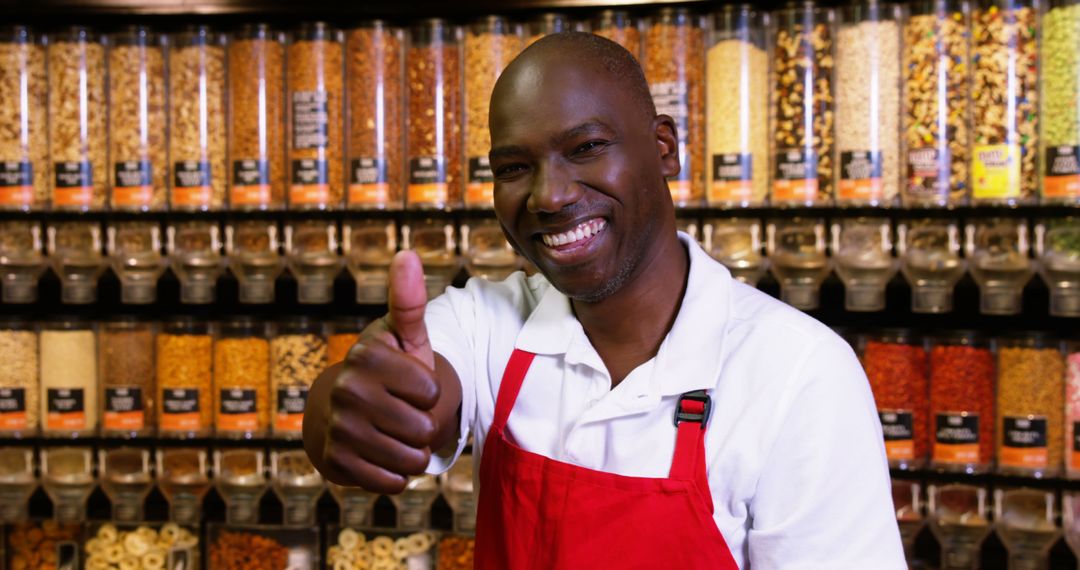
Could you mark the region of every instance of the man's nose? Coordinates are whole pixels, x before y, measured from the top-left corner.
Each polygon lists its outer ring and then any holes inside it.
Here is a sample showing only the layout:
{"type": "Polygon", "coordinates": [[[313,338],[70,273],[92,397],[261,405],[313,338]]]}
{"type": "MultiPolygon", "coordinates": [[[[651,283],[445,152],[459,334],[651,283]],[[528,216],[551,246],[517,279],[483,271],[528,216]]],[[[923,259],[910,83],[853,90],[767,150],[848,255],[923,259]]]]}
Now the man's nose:
{"type": "Polygon", "coordinates": [[[578,184],[574,178],[562,165],[549,161],[542,163],[537,167],[537,171],[531,182],[530,194],[527,205],[531,213],[555,213],[580,200],[584,192],[582,185],[578,184]]]}

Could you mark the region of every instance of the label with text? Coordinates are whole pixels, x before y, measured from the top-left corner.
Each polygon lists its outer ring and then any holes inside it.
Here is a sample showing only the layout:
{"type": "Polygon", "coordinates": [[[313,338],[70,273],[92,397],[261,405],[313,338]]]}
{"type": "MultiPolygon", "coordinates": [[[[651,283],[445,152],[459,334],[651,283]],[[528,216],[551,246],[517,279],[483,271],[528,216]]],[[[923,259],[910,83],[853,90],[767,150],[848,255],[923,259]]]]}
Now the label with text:
{"type": "Polygon", "coordinates": [[[292,161],[291,178],[289,193],[289,205],[327,205],[330,201],[330,193],[328,164],[326,160],[316,159],[298,159],[292,161]]]}
{"type": "Polygon", "coordinates": [[[265,206],[271,202],[271,189],[269,167],[269,161],[263,160],[243,159],[245,160],[233,160],[232,183],[230,201],[232,206],[265,206]]]}
{"type": "Polygon", "coordinates": [[[275,422],[275,431],[281,433],[297,433],[301,431],[304,411],[308,394],[308,387],[291,387],[278,389],[277,406],[275,422]]]}
{"type": "Polygon", "coordinates": [[[494,176],[487,156],[469,158],[468,166],[469,180],[466,190],[466,205],[473,207],[491,207],[493,203],[494,183],[494,176]]]}
{"type": "Polygon", "coordinates": [[[44,427],[48,430],[61,430],[80,431],[86,429],[85,392],[83,388],[50,388],[46,390],[47,410],[44,427]]]}
{"type": "Polygon", "coordinates": [[[107,387],[104,391],[104,402],[103,425],[105,430],[128,431],[137,431],[145,428],[145,413],[143,403],[143,393],[141,387],[107,387]]]}
{"type": "Polygon", "coordinates": [[[713,170],[707,198],[710,203],[723,202],[745,203],[753,200],[753,187],[752,183],[753,171],[753,155],[749,153],[731,153],[727,154],[715,154],[712,158],[713,170]]]}
{"type": "Polygon", "coordinates": [[[114,183],[112,189],[112,206],[117,207],[145,207],[151,204],[153,197],[153,184],[151,163],[148,159],[140,161],[122,161],[114,164],[114,183]]]}
{"type": "Polygon", "coordinates": [[[27,429],[26,392],[25,388],[0,388],[0,431],[18,431],[27,429]]]}
{"type": "Polygon", "coordinates": [[[819,192],[818,167],[818,158],[815,152],[802,149],[797,149],[780,152],[776,156],[776,164],[773,188],[773,200],[779,202],[785,202],[808,203],[816,200],[819,192]]]}
{"type": "Polygon", "coordinates": [[[172,190],[172,203],[177,206],[192,207],[204,207],[210,205],[212,197],[211,165],[209,161],[177,161],[174,166],[174,184],[172,190]]]}
{"type": "Polygon", "coordinates": [[[883,160],[881,151],[850,151],[841,153],[841,175],[838,187],[838,197],[842,200],[879,201],[882,197],[883,187],[883,160]]]}
{"type": "Polygon", "coordinates": [[[909,149],[907,154],[908,162],[908,193],[923,198],[948,197],[950,193],[951,154],[947,148],[941,149],[930,147],[909,149]]]}
{"type": "Polygon", "coordinates": [[[935,422],[935,440],[933,450],[933,459],[938,462],[946,463],[975,464],[980,463],[979,446],[979,415],[966,412],[936,414],[935,422]]]}
{"type": "Polygon", "coordinates": [[[447,176],[445,160],[439,156],[423,156],[410,159],[409,165],[409,182],[407,200],[409,205],[423,205],[441,207],[449,200],[449,187],[447,183],[447,176]]]}
{"type": "Polygon", "coordinates": [[[1046,159],[1045,175],[1043,181],[1043,196],[1050,198],[1075,198],[1080,196],[1080,146],[1059,145],[1046,147],[1046,159]]]}
{"type": "Polygon", "coordinates": [[[1004,199],[1020,197],[1021,188],[1021,167],[1022,155],[1019,145],[1002,144],[998,145],[983,145],[974,147],[972,165],[972,194],[974,199],[1004,199]]]}
{"type": "Polygon", "coordinates": [[[55,178],[53,201],[55,206],[89,206],[93,200],[93,189],[94,185],[92,164],[88,161],[74,162],[56,162],[55,167],[55,178]]]}
{"type": "Polygon", "coordinates": [[[30,161],[0,161],[0,206],[29,206],[34,202],[33,190],[33,167],[30,161]]]}
{"type": "Polygon", "coordinates": [[[196,431],[202,427],[201,422],[199,395],[199,388],[167,388],[162,391],[162,412],[160,420],[161,429],[165,431],[196,431]]]}
{"type": "Polygon", "coordinates": [[[1080,422],[1073,422],[1073,440],[1069,460],[1069,468],[1073,470],[1080,470],[1080,422]]]}
{"type": "Polygon", "coordinates": [[[252,389],[230,388],[222,388],[219,393],[219,414],[217,420],[217,426],[219,430],[230,431],[252,431],[258,428],[256,391],[252,389]]]}
{"type": "Polygon", "coordinates": [[[1003,420],[1004,424],[1001,452],[999,458],[1000,465],[1006,467],[1037,468],[1044,468],[1048,466],[1048,450],[1047,445],[1048,421],[1046,417],[1038,416],[1005,416],[1003,420]]]}
{"type": "Polygon", "coordinates": [[[329,106],[329,95],[327,91],[297,91],[292,93],[292,103],[293,149],[317,149],[326,148],[329,143],[329,118],[328,114],[329,106]]]}
{"type": "Polygon", "coordinates": [[[388,166],[386,160],[375,157],[361,157],[352,160],[350,164],[350,177],[348,201],[350,205],[377,206],[385,206],[390,198],[390,189],[388,181],[388,166]]]}
{"type": "Polygon", "coordinates": [[[915,456],[913,434],[913,413],[908,410],[879,410],[879,416],[882,426],[888,460],[912,460],[915,456]]]}

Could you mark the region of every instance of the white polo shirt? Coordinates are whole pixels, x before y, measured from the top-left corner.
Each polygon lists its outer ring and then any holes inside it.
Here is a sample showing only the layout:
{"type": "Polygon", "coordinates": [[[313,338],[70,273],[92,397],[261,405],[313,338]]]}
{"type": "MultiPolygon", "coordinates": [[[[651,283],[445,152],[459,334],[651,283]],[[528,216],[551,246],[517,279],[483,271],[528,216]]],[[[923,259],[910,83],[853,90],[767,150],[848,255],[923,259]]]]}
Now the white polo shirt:
{"type": "MultiPolygon", "coordinates": [[[[707,468],[716,522],[741,569],[906,569],[893,508],[880,424],[866,376],[849,346],[827,327],[800,312],[736,280],[684,233],[679,235],[690,252],[690,271],[684,299],[673,325],[654,358],[636,368],[613,390],[609,373],[573,313],[569,300],[540,275],[516,273],[501,283],[472,278],[464,289],[451,289],[428,304],[426,321],[434,350],[445,357],[461,378],[463,399],[458,455],[471,432],[478,457],[494,414],[495,401],[505,366],[514,347],[537,354],[509,419],[508,430],[519,447],[559,461],[626,476],[667,477],[672,461],[676,432],[672,418],[679,395],[695,390],[708,389],[714,406],[706,437],[707,468]]],[[[448,468],[453,458],[434,457],[428,471],[436,474],[448,468]]]]}

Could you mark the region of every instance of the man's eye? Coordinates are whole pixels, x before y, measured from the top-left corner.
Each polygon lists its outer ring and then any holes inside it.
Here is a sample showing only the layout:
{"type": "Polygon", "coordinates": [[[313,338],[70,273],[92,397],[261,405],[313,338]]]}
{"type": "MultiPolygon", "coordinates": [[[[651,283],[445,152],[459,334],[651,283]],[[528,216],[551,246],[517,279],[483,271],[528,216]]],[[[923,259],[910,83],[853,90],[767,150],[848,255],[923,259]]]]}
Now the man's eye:
{"type": "Polygon", "coordinates": [[[493,174],[497,177],[503,178],[513,176],[525,170],[525,166],[522,164],[511,164],[507,165],[501,166],[495,169],[493,174]]]}
{"type": "Polygon", "coordinates": [[[581,154],[600,149],[606,145],[606,141],[596,140],[592,140],[594,141],[589,141],[577,147],[574,152],[575,155],[581,154]]]}

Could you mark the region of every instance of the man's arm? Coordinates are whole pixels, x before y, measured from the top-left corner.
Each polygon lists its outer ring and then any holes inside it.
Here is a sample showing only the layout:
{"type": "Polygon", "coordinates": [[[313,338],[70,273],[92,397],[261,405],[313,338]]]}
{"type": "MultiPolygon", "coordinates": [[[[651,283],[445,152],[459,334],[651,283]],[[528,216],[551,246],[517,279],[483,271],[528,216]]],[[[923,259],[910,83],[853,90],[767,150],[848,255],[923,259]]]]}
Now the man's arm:
{"type": "Polygon", "coordinates": [[[778,403],[778,417],[784,418],[765,463],[750,508],[752,525],[748,533],[749,561],[754,569],[820,569],[851,570],[868,568],[885,570],[906,568],[892,504],[889,477],[879,420],[865,374],[850,348],[838,338],[829,337],[811,346],[797,369],[785,402],[778,403]]]}
{"type": "Polygon", "coordinates": [[[393,494],[403,491],[408,476],[425,473],[433,450],[439,451],[452,442],[459,426],[458,417],[462,399],[461,385],[457,374],[447,361],[433,352],[424,321],[426,298],[421,264],[414,252],[400,252],[394,259],[390,269],[389,314],[366,328],[343,362],[327,369],[312,385],[305,410],[303,429],[304,447],[314,466],[330,481],[341,485],[358,486],[378,493],[393,494]]]}

